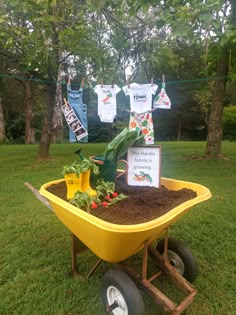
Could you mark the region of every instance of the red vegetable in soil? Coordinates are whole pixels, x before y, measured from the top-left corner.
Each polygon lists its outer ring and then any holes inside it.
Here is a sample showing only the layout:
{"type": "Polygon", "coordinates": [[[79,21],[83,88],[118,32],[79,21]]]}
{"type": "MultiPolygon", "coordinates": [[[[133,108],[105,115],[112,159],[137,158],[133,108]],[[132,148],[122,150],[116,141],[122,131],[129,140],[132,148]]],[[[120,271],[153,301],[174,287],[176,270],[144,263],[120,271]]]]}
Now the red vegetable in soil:
{"type": "Polygon", "coordinates": [[[106,198],[105,199],[110,202],[112,201],[110,196],[108,195],[104,197],[106,198]]]}
{"type": "Polygon", "coordinates": [[[91,207],[93,209],[99,208],[98,207],[98,205],[94,202],[92,202],[91,207]]]}
{"type": "Polygon", "coordinates": [[[104,201],[103,203],[102,201],[102,206],[107,207],[108,205],[108,203],[104,201]]]}
{"type": "Polygon", "coordinates": [[[117,191],[116,193],[115,191],[112,195],[113,198],[116,198],[118,195],[117,191]]]}

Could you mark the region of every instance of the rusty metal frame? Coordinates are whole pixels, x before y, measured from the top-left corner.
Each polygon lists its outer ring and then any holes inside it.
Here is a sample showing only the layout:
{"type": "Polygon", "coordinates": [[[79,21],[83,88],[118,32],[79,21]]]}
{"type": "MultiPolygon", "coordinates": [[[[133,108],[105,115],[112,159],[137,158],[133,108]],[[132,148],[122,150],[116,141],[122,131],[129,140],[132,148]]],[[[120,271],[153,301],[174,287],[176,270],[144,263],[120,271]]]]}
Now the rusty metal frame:
{"type": "Polygon", "coordinates": [[[117,267],[123,270],[129,274],[133,278],[135,282],[143,288],[151,297],[156,304],[161,306],[168,314],[177,315],[181,314],[192,302],[197,292],[197,291],[186,279],[181,276],[169,262],[167,257],[168,239],[168,227],[165,232],[164,252],[161,256],[157,249],[147,242],[144,245],[143,252],[142,271],[142,275],[129,266],[125,262],[117,263],[117,267]],[[151,283],[163,273],[168,276],[168,277],[182,292],[186,297],[178,305],[168,297],[155,286],[151,283]],[[154,274],[147,280],[148,262],[148,257],[151,257],[158,267],[159,271],[154,274]]]}
{"type": "MultiPolygon", "coordinates": [[[[165,234],[164,253],[161,255],[155,247],[147,241],[144,245],[142,263],[142,268],[141,272],[138,272],[126,262],[113,263],[115,267],[124,271],[141,287],[148,293],[156,304],[161,306],[168,314],[177,315],[181,314],[192,302],[197,292],[197,291],[186,279],[182,277],[168,261],[167,255],[168,241],[168,229],[167,227],[165,234]],[[182,292],[186,297],[178,305],[151,283],[163,273],[168,276],[168,277],[182,292]],[[158,267],[159,271],[147,278],[148,266],[148,258],[149,256],[158,267]]],[[[82,277],[78,270],[77,257],[79,255],[88,249],[76,236],[72,234],[72,274],[76,277],[82,277]]],[[[102,259],[98,259],[87,275],[86,278],[90,277],[96,270],[103,260],[102,259]]]]}
{"type": "MultiPolygon", "coordinates": [[[[77,257],[83,253],[88,250],[88,247],[82,242],[73,234],[72,233],[72,238],[71,257],[71,272],[72,276],[77,277],[84,277],[79,271],[78,262],[78,261],[77,257]]],[[[94,265],[92,267],[86,276],[85,276],[87,278],[91,276],[99,266],[101,264],[102,260],[103,259],[98,259],[94,265]]]]}

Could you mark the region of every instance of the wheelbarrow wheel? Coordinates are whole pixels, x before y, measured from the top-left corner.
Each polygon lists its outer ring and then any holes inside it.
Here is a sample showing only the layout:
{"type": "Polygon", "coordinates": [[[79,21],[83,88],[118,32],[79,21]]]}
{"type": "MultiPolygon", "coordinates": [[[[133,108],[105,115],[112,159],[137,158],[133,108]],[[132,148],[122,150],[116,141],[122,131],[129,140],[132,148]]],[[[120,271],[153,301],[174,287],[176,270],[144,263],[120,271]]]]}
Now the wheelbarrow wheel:
{"type": "Polygon", "coordinates": [[[132,279],[124,272],[120,270],[111,269],[107,271],[104,275],[102,279],[102,295],[103,303],[105,304],[107,312],[114,315],[144,315],[144,304],[140,293],[137,287],[132,279]]]}
{"type": "MultiPolygon", "coordinates": [[[[181,275],[188,281],[191,283],[197,278],[198,272],[197,262],[196,259],[189,248],[185,245],[182,241],[171,238],[168,238],[168,245],[167,256],[170,263],[175,268],[177,272],[181,275]]],[[[164,239],[162,239],[157,245],[156,249],[162,254],[163,254],[164,250],[164,239]]]]}

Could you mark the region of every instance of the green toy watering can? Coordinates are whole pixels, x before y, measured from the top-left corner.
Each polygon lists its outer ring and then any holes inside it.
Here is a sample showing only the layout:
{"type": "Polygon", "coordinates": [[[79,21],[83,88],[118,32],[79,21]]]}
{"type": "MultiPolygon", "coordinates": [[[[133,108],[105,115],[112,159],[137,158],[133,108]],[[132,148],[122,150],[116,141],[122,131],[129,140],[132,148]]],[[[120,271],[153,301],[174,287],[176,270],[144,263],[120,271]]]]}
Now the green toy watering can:
{"type": "Polygon", "coordinates": [[[102,156],[91,156],[90,159],[91,159],[96,163],[98,164],[99,169],[100,173],[98,175],[94,174],[91,175],[91,184],[94,188],[96,185],[96,181],[100,178],[104,180],[104,181],[113,182],[119,177],[127,173],[128,169],[128,164],[126,160],[111,161],[107,160],[102,156]],[[124,163],[126,168],[117,174],[117,167],[120,162],[124,163]]]}

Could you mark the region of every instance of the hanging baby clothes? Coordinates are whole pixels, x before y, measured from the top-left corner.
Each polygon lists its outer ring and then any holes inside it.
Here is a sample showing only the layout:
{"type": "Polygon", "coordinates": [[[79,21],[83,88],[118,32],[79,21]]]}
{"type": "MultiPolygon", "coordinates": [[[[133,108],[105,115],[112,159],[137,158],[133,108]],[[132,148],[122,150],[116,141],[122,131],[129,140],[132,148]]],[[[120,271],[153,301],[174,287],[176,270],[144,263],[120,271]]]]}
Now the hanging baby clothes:
{"type": "Polygon", "coordinates": [[[157,96],[154,100],[153,107],[155,108],[170,109],[171,107],[171,102],[167,94],[166,93],[165,88],[165,84],[163,81],[160,93],[157,96]]]}
{"type": "MultiPolygon", "coordinates": [[[[68,101],[77,117],[81,122],[84,128],[87,132],[88,127],[87,116],[87,105],[83,103],[82,97],[83,95],[83,87],[78,90],[71,89],[71,85],[67,85],[67,95],[68,101]]],[[[72,142],[76,142],[76,136],[70,127],[69,134],[69,141],[72,142]]],[[[88,142],[88,136],[84,136],[83,138],[80,138],[79,142],[88,142]]]]}
{"type": "Polygon", "coordinates": [[[76,141],[76,139],[79,141],[88,135],[87,131],[83,126],[81,122],[78,118],[73,109],[71,105],[65,100],[65,104],[62,106],[62,110],[64,114],[65,118],[70,129],[70,131],[76,138],[74,142],[76,141]]]}
{"type": "Polygon", "coordinates": [[[116,109],[116,94],[120,92],[121,89],[116,85],[96,85],[94,88],[95,93],[97,93],[98,97],[98,111],[97,113],[100,118],[101,122],[110,123],[112,123],[115,117],[117,112],[116,109]]]}
{"type": "Polygon", "coordinates": [[[135,130],[139,132],[144,135],[144,138],[145,144],[154,144],[154,131],[153,124],[152,115],[150,112],[146,112],[141,114],[139,114],[132,112],[134,113],[130,113],[130,119],[129,126],[129,130],[135,130]]]}
{"type": "Polygon", "coordinates": [[[131,83],[133,84],[127,85],[122,88],[125,94],[130,96],[130,106],[131,110],[129,126],[129,130],[136,130],[142,133],[144,137],[145,144],[154,144],[154,132],[152,116],[150,112],[152,109],[152,95],[156,93],[158,86],[154,84],[141,84],[131,83]]]}

